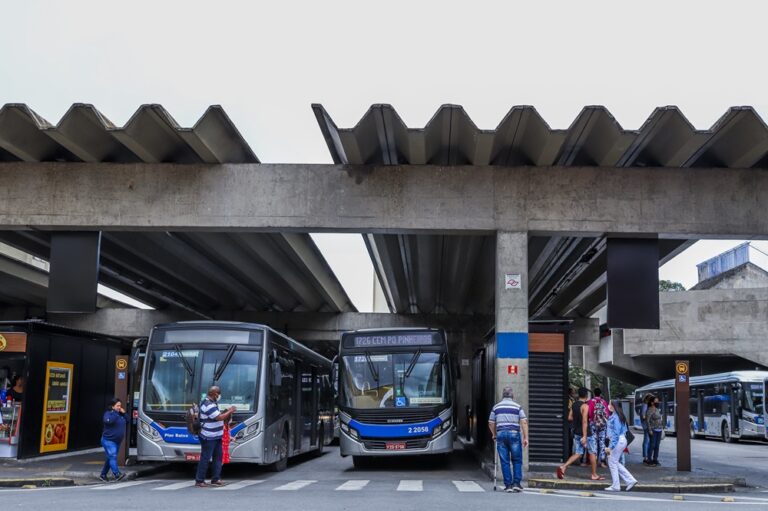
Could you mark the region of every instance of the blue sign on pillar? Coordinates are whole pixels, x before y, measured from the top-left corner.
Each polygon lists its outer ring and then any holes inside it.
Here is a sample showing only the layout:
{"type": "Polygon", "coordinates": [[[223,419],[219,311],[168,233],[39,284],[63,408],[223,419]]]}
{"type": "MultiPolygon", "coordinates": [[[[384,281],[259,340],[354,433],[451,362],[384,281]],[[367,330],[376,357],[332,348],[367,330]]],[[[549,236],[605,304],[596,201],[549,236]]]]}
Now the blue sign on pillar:
{"type": "Polygon", "coordinates": [[[528,359],[528,332],[499,332],[496,334],[497,352],[497,358],[517,358],[528,359]]]}

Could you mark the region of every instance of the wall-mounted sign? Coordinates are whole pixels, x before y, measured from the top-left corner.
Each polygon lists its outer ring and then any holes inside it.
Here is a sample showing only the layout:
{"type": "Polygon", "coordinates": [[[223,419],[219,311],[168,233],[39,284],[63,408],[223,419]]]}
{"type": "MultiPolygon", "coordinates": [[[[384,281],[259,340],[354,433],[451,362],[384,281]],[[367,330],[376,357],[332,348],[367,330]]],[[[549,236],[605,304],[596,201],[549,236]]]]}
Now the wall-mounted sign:
{"type": "Polygon", "coordinates": [[[128,365],[128,360],[124,358],[117,358],[116,363],[116,367],[119,371],[123,371],[127,369],[128,365]]]}
{"type": "Polygon", "coordinates": [[[20,332],[7,332],[5,333],[0,333],[0,352],[21,353],[26,353],[27,334],[20,332]]]}
{"type": "Polygon", "coordinates": [[[68,445],[70,413],[71,409],[72,382],[73,364],[48,361],[46,367],[45,392],[43,404],[43,419],[41,432],[40,449],[41,453],[66,450],[68,445]]]}
{"type": "Polygon", "coordinates": [[[518,366],[516,365],[508,365],[507,368],[507,374],[513,375],[517,375],[518,373],[518,366]]]}
{"type": "Polygon", "coordinates": [[[505,274],[504,278],[505,280],[505,289],[522,289],[522,278],[521,274],[505,274]]]}

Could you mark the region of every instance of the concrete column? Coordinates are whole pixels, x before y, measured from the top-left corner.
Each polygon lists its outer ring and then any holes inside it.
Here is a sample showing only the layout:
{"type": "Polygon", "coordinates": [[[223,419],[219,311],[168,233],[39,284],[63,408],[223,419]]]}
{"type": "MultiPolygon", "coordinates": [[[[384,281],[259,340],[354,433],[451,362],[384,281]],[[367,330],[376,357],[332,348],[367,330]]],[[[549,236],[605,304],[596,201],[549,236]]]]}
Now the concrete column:
{"type": "MultiPolygon", "coordinates": [[[[506,386],[512,386],[514,398],[528,413],[528,322],[529,318],[528,307],[528,234],[524,232],[497,232],[496,263],[496,400],[500,400],[502,389],[506,386]]],[[[528,466],[528,455],[525,449],[524,466],[528,466]]]]}

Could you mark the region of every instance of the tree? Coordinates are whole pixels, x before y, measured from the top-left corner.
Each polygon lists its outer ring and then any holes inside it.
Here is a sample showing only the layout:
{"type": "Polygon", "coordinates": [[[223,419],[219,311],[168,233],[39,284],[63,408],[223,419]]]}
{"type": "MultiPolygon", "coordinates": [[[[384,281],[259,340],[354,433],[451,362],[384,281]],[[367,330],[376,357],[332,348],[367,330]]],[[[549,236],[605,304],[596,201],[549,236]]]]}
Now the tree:
{"type": "Polygon", "coordinates": [[[685,287],[681,283],[668,280],[659,280],[659,292],[676,291],[686,291],[685,287]]]}
{"type": "MultiPolygon", "coordinates": [[[[596,386],[602,389],[604,398],[608,399],[608,377],[600,375],[582,368],[570,365],[569,370],[569,387],[576,389],[585,385],[585,376],[588,376],[589,384],[588,382],[590,393],[596,386]]],[[[635,386],[621,381],[614,378],[610,378],[610,393],[612,398],[616,398],[630,396],[634,394],[635,386]]]]}

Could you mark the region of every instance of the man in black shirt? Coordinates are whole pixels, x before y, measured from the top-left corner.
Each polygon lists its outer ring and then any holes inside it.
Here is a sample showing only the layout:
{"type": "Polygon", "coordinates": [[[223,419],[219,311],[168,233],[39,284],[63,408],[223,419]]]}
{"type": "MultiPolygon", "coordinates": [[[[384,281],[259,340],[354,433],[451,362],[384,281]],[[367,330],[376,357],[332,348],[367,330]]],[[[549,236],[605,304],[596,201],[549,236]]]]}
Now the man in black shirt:
{"type": "Polygon", "coordinates": [[[578,400],[574,403],[569,411],[568,419],[573,425],[574,432],[573,443],[574,452],[566,462],[557,468],[556,474],[559,479],[563,479],[568,466],[579,460],[586,451],[589,455],[592,474],[592,480],[604,480],[605,478],[597,474],[596,470],[597,466],[596,459],[597,447],[595,438],[590,433],[588,429],[588,389],[581,387],[578,391],[578,400]]]}

